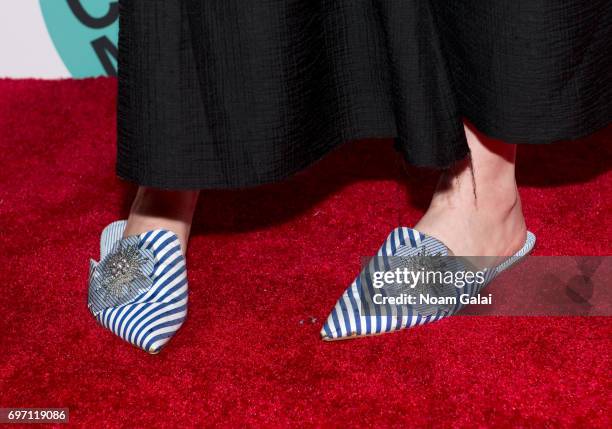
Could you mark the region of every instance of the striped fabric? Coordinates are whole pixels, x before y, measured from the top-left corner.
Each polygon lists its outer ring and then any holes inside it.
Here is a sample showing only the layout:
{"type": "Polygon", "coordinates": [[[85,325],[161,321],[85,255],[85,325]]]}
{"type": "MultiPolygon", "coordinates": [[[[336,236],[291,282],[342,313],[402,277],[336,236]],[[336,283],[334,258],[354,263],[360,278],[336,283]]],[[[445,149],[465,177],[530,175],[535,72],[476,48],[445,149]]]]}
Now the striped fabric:
{"type": "MultiPolygon", "coordinates": [[[[178,237],[172,232],[160,229],[146,232],[139,235],[139,248],[150,250],[154,257],[153,279],[152,286],[148,290],[127,303],[105,309],[94,316],[99,323],[123,339],[151,354],[158,353],[183,324],[187,314],[188,289],[186,265],[178,237]]],[[[117,221],[107,226],[101,236],[101,261],[105,258],[122,238],[127,221],[117,221]]],[[[98,263],[90,260],[90,278],[98,263]]]]}
{"type": "MultiPolygon", "coordinates": [[[[322,328],[320,333],[323,340],[330,341],[387,333],[433,322],[454,314],[462,308],[463,304],[459,303],[446,310],[439,309],[431,314],[421,311],[418,306],[374,304],[363,296],[372,296],[373,287],[371,273],[377,271],[390,271],[394,268],[390,261],[399,257],[412,257],[416,255],[432,255],[449,256],[448,248],[438,240],[406,227],[399,227],[392,231],[376,255],[339,299],[322,328]]],[[[528,231],[525,243],[521,250],[494,268],[486,271],[483,284],[477,285],[473,282],[460,289],[451,286],[456,294],[467,294],[472,297],[476,295],[500,273],[517,262],[531,251],[535,244],[535,235],[528,231]]]]}

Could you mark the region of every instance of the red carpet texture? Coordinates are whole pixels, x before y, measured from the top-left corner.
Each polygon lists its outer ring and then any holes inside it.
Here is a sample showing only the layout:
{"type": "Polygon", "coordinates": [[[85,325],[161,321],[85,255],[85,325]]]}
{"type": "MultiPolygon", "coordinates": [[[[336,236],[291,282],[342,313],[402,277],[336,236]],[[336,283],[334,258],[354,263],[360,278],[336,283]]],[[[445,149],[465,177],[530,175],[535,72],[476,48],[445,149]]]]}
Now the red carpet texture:
{"type": "MultiPolygon", "coordinates": [[[[347,143],[314,166],[283,183],[247,190],[203,192],[189,251],[190,314],[182,330],[159,356],[149,356],[97,326],[86,307],[88,257],[98,258],[99,234],[107,223],[125,217],[135,188],[114,176],[116,81],[107,79],[77,81],[0,81],[0,141],[2,157],[0,207],[1,272],[0,317],[0,407],[69,407],[71,424],[90,427],[236,426],[285,427],[611,427],[610,362],[612,323],[606,317],[458,317],[396,334],[338,343],[323,343],[318,336],[321,323],[359,269],[361,257],[372,254],[394,226],[415,224],[424,209],[435,183],[435,173],[404,168],[387,140],[347,143]]],[[[612,251],[612,128],[578,142],[519,148],[519,179],[528,226],[539,237],[535,255],[610,255],[612,251]]]]}

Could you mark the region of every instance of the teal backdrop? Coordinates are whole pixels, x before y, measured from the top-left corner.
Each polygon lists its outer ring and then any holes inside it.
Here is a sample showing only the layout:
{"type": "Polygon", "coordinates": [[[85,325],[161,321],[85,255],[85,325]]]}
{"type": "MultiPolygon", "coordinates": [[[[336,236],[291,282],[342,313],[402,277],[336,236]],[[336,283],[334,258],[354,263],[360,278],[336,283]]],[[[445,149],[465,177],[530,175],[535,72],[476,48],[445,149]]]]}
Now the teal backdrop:
{"type": "Polygon", "coordinates": [[[105,75],[115,75],[117,66],[116,55],[118,35],[118,2],[106,0],[40,0],[40,5],[47,29],[55,47],[65,65],[73,77],[85,77],[105,75]]]}

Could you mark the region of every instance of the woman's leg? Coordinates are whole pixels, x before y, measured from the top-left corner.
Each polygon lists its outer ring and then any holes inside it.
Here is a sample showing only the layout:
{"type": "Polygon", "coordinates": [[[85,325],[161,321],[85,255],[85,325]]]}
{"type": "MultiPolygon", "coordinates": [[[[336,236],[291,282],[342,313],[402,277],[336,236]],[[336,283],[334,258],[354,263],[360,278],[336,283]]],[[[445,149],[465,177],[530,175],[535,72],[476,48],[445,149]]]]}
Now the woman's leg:
{"type": "Polygon", "coordinates": [[[465,130],[471,153],[471,160],[465,160],[443,173],[428,210],[415,228],[422,233],[436,237],[448,246],[454,254],[464,256],[510,256],[519,250],[525,242],[526,228],[515,178],[515,162],[516,146],[490,138],[477,131],[472,125],[466,122],[465,130]]]}
{"type": "Polygon", "coordinates": [[[126,229],[124,233],[125,237],[156,229],[166,229],[177,234],[180,240],[183,253],[185,255],[193,216],[196,207],[199,191],[172,191],[143,187],[139,187],[131,208],[126,229]]]}

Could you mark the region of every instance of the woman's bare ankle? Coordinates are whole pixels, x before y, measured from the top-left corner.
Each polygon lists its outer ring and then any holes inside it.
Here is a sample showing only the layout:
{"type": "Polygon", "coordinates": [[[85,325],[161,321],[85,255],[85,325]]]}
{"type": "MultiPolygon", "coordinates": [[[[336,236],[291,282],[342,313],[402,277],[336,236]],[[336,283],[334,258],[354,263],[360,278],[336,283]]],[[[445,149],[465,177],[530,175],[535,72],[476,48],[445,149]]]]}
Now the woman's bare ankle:
{"type": "Polygon", "coordinates": [[[170,191],[144,187],[140,187],[132,204],[124,236],[136,235],[148,231],[156,229],[164,229],[174,232],[180,240],[183,253],[186,253],[187,244],[190,232],[193,216],[197,203],[199,191],[170,191]]]}
{"type": "Polygon", "coordinates": [[[515,146],[488,138],[466,124],[466,134],[471,152],[471,157],[458,163],[450,169],[442,174],[438,187],[433,197],[429,208],[415,228],[424,233],[440,239],[457,255],[468,256],[510,256],[520,249],[526,237],[526,228],[519,195],[515,179],[515,146]]]}

